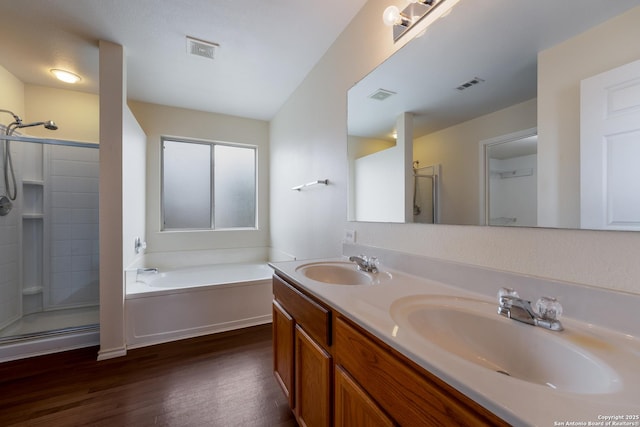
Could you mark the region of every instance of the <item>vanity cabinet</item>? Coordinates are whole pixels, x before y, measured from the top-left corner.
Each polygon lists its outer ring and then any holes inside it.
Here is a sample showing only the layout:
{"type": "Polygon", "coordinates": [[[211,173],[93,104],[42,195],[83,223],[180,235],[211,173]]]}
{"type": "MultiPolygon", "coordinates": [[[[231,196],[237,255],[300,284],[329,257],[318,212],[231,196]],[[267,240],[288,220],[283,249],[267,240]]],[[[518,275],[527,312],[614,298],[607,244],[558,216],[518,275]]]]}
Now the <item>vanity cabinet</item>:
{"type": "Polygon", "coordinates": [[[300,426],[331,426],[331,384],[333,363],[331,355],[325,350],[298,325],[296,327],[295,362],[294,366],[295,376],[295,414],[300,426]]]}
{"type": "Polygon", "coordinates": [[[390,427],[395,425],[392,419],[385,414],[371,397],[355,381],[341,366],[335,366],[335,427],[370,426],[390,427]]]}
{"type": "MultiPolygon", "coordinates": [[[[436,377],[432,375],[399,353],[348,320],[338,316],[335,327],[335,353],[336,372],[346,372],[351,377],[353,384],[361,393],[352,393],[351,399],[356,402],[349,405],[367,409],[375,404],[376,408],[370,413],[382,412],[387,414],[400,426],[441,426],[446,425],[469,426],[509,426],[505,422],[436,377]]],[[[339,408],[343,401],[336,398],[336,414],[344,413],[344,409],[339,408]]],[[[379,422],[371,425],[390,425],[383,416],[379,422]]]]}
{"type": "Polygon", "coordinates": [[[275,376],[286,396],[299,424],[308,427],[328,427],[332,425],[332,395],[333,359],[330,351],[331,343],[331,313],[332,312],[277,276],[274,276],[273,281],[273,329],[274,345],[273,352],[275,376]]]}
{"type": "Polygon", "coordinates": [[[273,302],[274,372],[277,380],[286,395],[300,425],[308,427],[411,426],[437,426],[448,425],[471,426],[509,426],[505,422],[407,358],[336,311],[328,307],[300,289],[298,285],[274,274],[273,281],[273,302]]]}
{"type": "Polygon", "coordinates": [[[288,400],[290,408],[294,408],[294,362],[293,358],[294,354],[295,324],[291,316],[274,300],[272,306],[273,318],[273,368],[276,379],[288,400]]]}

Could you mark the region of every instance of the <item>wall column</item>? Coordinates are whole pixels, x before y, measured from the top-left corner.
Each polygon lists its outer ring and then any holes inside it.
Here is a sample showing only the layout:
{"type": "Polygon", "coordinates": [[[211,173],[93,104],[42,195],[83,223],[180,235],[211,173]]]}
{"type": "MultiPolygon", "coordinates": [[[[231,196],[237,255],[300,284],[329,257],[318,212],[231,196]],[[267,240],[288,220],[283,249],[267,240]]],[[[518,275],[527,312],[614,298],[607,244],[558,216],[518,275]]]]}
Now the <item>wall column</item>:
{"type": "Polygon", "coordinates": [[[100,104],[100,185],[99,198],[100,260],[100,349],[97,360],[101,360],[126,355],[126,347],[124,335],[124,286],[123,251],[123,225],[122,156],[124,124],[124,112],[126,108],[126,84],[124,50],[122,46],[110,42],[99,41],[100,104]]]}

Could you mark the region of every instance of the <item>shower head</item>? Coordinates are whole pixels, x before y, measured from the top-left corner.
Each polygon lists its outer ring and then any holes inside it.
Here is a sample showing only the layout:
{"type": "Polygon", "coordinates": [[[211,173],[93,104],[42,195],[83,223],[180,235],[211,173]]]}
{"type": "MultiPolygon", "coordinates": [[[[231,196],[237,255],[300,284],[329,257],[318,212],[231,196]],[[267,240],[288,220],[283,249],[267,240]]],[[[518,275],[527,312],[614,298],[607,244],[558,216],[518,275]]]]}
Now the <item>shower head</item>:
{"type": "Polygon", "coordinates": [[[46,129],[51,130],[57,130],[58,126],[52,120],[36,122],[25,124],[23,123],[21,118],[10,110],[0,109],[0,113],[1,112],[7,113],[13,116],[14,122],[6,126],[6,134],[8,135],[12,134],[15,129],[38,126],[43,125],[46,129]]]}
{"type": "Polygon", "coordinates": [[[43,125],[46,129],[51,130],[57,130],[58,128],[54,121],[48,120],[49,121],[45,121],[30,123],[26,124],[20,123],[16,125],[16,128],[22,128],[38,126],[43,125]]]}
{"type": "Polygon", "coordinates": [[[44,127],[49,130],[57,130],[58,128],[54,121],[50,120],[44,122],[44,127]]]}

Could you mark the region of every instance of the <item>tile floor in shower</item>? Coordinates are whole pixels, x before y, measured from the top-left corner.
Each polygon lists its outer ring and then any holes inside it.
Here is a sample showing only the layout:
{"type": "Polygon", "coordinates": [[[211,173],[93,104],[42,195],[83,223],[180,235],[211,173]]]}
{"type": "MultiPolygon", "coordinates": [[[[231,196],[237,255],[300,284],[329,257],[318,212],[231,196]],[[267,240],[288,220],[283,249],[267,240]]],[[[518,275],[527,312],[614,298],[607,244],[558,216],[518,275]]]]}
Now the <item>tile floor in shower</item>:
{"type": "Polygon", "coordinates": [[[56,330],[98,324],[99,322],[99,306],[88,307],[59,310],[36,313],[25,316],[0,331],[0,341],[4,338],[32,334],[40,332],[56,330]]]}

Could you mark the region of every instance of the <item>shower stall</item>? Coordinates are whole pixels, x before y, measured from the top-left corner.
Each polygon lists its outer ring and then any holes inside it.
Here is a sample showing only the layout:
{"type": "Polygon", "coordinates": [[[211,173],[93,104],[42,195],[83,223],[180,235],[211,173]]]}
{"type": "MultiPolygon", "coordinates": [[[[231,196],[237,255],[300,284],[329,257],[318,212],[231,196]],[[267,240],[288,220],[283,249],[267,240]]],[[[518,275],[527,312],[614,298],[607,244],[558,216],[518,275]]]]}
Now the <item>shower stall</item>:
{"type": "Polygon", "coordinates": [[[57,130],[53,121],[26,123],[10,111],[0,110],[13,116],[14,121],[8,125],[0,125],[0,141],[2,156],[0,179],[0,348],[33,340],[98,330],[99,310],[98,181],[98,144],[32,137],[18,133],[25,128],[41,125],[50,130],[57,130]]]}
{"type": "Polygon", "coordinates": [[[413,166],[414,188],[413,197],[413,221],[417,223],[426,223],[433,224],[438,223],[438,199],[439,177],[439,165],[432,165],[425,167],[419,167],[419,161],[414,161],[413,166]]]}

